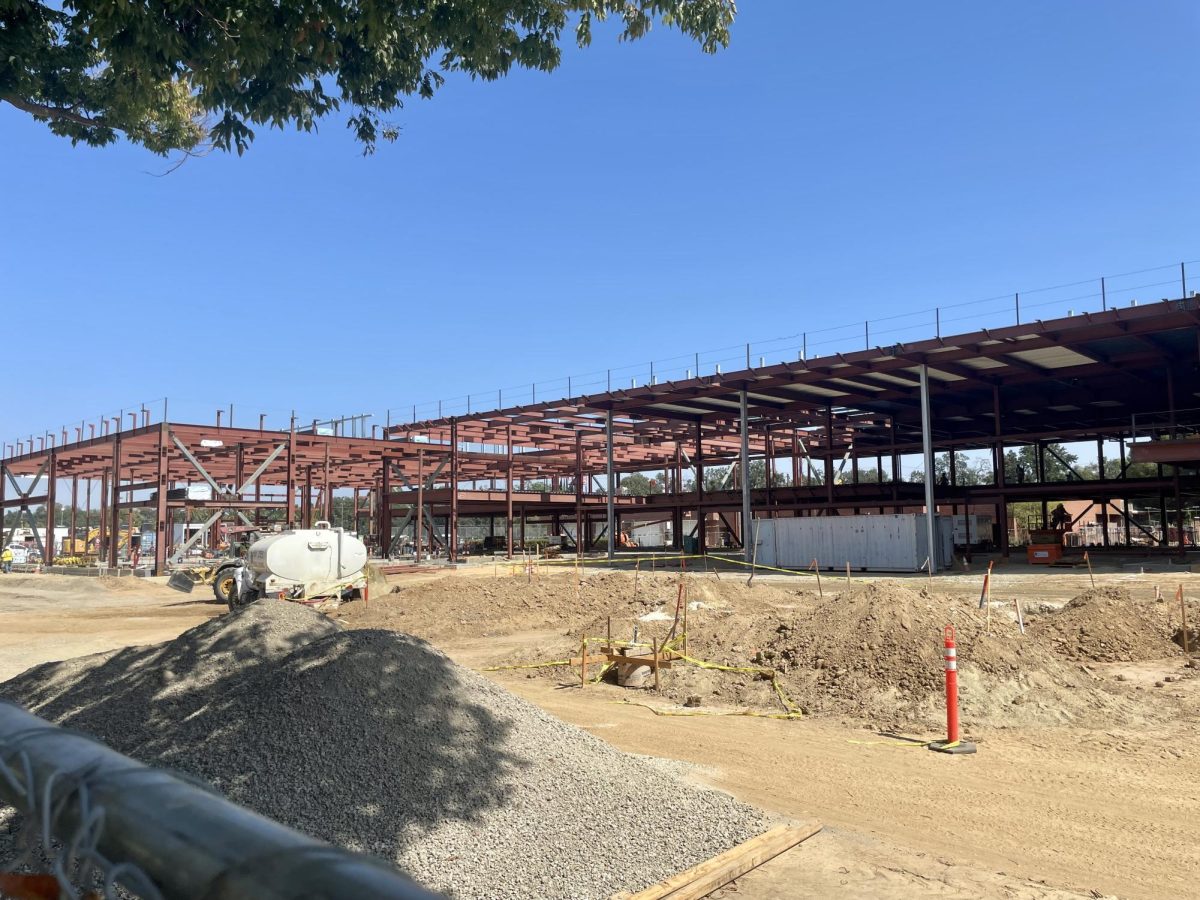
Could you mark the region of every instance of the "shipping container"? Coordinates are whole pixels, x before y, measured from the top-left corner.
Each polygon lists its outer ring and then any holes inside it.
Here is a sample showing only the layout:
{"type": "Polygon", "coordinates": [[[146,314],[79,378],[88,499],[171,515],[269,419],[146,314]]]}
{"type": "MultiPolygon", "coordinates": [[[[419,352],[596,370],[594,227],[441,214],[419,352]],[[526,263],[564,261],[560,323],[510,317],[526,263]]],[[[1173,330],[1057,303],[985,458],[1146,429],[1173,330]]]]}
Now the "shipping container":
{"type": "MultiPolygon", "coordinates": [[[[757,519],[757,561],[764,565],[796,569],[808,568],[815,558],[822,569],[844,570],[848,561],[852,569],[861,571],[914,572],[923,570],[928,553],[927,527],[924,514],[771,518],[757,519]]],[[[949,516],[936,518],[939,534],[941,567],[949,567],[953,561],[953,523],[949,516]]]]}
{"type": "Polygon", "coordinates": [[[954,544],[958,547],[964,547],[968,546],[977,547],[991,544],[993,535],[993,516],[986,514],[954,515],[954,544]]]}

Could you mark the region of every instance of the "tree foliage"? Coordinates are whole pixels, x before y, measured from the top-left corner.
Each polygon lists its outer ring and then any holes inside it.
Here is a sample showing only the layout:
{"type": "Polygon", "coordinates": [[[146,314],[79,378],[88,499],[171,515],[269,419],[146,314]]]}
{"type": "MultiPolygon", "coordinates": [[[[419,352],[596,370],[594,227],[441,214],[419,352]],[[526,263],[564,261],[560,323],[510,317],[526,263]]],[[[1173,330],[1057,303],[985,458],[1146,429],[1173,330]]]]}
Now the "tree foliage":
{"type": "MultiPolygon", "coordinates": [[[[961,451],[954,451],[954,486],[972,486],[992,483],[992,463],[986,459],[973,459],[961,451]]],[[[935,483],[941,485],[950,485],[950,465],[949,452],[936,454],[934,458],[935,483]]],[[[924,470],[917,470],[910,473],[909,481],[913,483],[924,483],[924,470]]]]}
{"type": "Polygon", "coordinates": [[[132,3],[97,0],[0,0],[0,100],[43,120],[54,133],[95,147],[112,143],[121,136],[154,152],[193,151],[207,142],[220,149],[243,152],[254,138],[253,126],[293,127],[310,132],[320,119],[339,109],[348,110],[348,125],[368,153],[380,138],[395,139],[397,129],[384,121],[411,96],[431,98],[450,72],[490,81],[508,74],[514,67],[550,72],[561,62],[563,33],[573,24],[576,44],[589,45],[594,21],[618,19],[622,41],[640,38],[657,22],[681,30],[709,54],[728,45],[736,0],[306,0],[302,2],[259,2],[160,0],[132,3]]]}
{"type": "MultiPolygon", "coordinates": [[[[1079,480],[1078,456],[1068,450],[1060,444],[1051,442],[1044,445],[1044,473],[1046,482],[1054,482],[1079,480]]],[[[1004,455],[1005,461],[1005,479],[1010,484],[1014,484],[1037,481],[1037,448],[1033,445],[1024,445],[1015,450],[1007,450],[1004,455]]]]}
{"type": "Polygon", "coordinates": [[[660,477],[652,479],[641,473],[632,473],[621,477],[620,482],[621,494],[633,496],[648,496],[663,493],[663,486],[660,477]]]}

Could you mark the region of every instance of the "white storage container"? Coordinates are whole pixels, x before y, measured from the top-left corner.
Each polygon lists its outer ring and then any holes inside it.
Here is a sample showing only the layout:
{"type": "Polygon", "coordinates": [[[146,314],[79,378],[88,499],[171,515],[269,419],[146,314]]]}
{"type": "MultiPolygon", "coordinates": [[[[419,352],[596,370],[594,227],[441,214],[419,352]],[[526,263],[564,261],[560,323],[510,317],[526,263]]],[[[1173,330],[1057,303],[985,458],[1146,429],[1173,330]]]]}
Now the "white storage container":
{"type": "MultiPolygon", "coordinates": [[[[923,569],[928,553],[925,514],[896,514],[890,515],[773,518],[757,519],[758,535],[757,560],[763,565],[797,569],[808,568],[815,558],[822,569],[844,570],[848,561],[853,570],[913,572],[923,569]]],[[[940,545],[940,564],[944,569],[953,563],[953,523],[949,517],[937,517],[940,545]]]]}

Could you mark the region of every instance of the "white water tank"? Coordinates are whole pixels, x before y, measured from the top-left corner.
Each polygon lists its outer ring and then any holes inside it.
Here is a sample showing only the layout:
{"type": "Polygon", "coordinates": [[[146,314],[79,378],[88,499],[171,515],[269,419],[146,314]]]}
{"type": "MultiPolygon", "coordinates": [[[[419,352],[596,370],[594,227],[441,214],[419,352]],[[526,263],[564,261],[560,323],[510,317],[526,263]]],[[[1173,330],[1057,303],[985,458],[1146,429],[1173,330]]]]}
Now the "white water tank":
{"type": "Polygon", "coordinates": [[[285,584],[302,585],[353,580],[361,574],[366,565],[368,557],[366,547],[358,537],[339,528],[330,528],[326,522],[318,522],[316,528],[289,530],[263,538],[250,546],[247,556],[247,564],[253,573],[256,581],[272,587],[285,584]]]}

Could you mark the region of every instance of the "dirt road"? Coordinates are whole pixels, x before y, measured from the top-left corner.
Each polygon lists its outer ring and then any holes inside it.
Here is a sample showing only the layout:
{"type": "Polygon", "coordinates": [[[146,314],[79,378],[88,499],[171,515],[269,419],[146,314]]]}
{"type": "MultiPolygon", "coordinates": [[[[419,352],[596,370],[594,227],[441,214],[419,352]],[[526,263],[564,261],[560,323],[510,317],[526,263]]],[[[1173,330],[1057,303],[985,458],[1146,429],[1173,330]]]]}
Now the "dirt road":
{"type": "Polygon", "coordinates": [[[223,610],[214,603],[207,602],[204,594],[185,595],[167,588],[161,580],[93,578],[69,576],[12,574],[0,577],[0,682],[34,665],[135,645],[157,643],[171,638],[223,610]]]}

